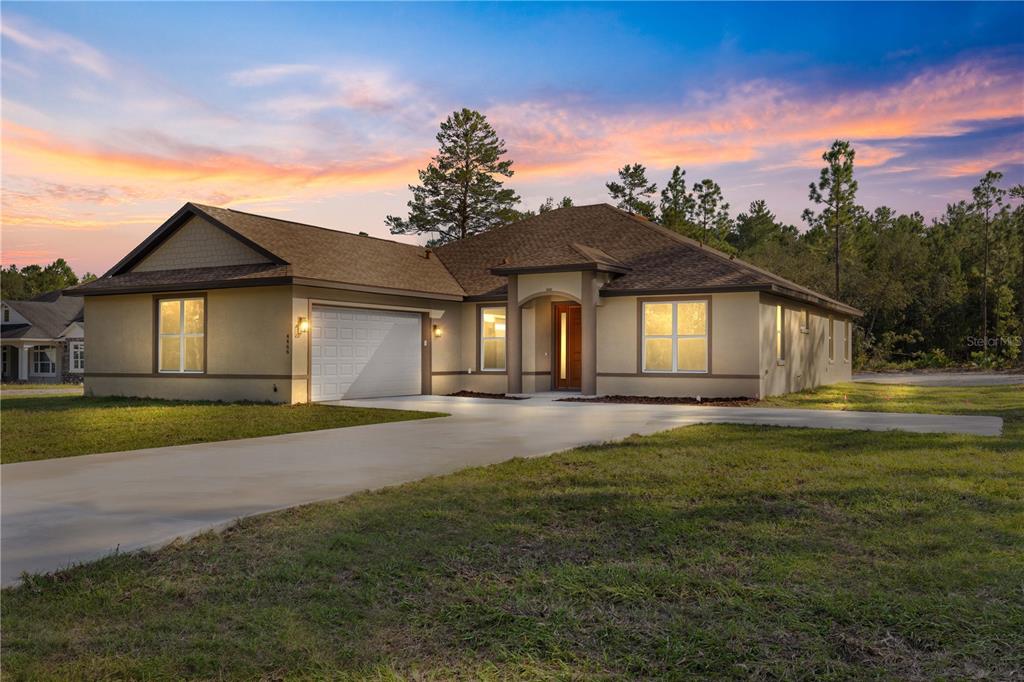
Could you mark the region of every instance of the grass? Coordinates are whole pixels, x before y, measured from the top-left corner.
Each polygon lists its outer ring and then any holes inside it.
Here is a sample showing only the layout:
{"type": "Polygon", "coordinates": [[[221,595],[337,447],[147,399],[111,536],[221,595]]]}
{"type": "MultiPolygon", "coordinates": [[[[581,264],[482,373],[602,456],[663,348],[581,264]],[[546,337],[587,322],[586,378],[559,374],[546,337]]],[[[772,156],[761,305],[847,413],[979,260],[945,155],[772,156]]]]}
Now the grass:
{"type": "Polygon", "coordinates": [[[822,387],[807,391],[766,398],[758,406],[795,408],[895,412],[916,412],[938,414],[990,414],[998,416],[1000,412],[1016,412],[1024,408],[1024,385],[977,387],[931,387],[858,383],[846,383],[822,387]]]}
{"type": "Polygon", "coordinates": [[[441,416],[437,413],[308,404],[295,406],[249,403],[184,402],[128,398],[92,398],[77,396],[20,396],[3,399],[0,403],[0,438],[3,444],[0,462],[7,463],[146,448],[227,440],[441,416]]]}
{"type": "MultiPolygon", "coordinates": [[[[1009,680],[1024,671],[1024,408],[1013,386],[963,390],[979,395],[962,408],[1002,415],[1009,425],[1003,438],[708,425],[690,427],[536,459],[518,460],[250,519],[221,534],[209,534],[153,554],[120,555],[52,576],[29,578],[24,586],[3,592],[3,669],[8,679],[224,679],[681,678],[920,679],[978,677],[1009,680]]],[[[874,385],[855,401],[872,406],[895,387],[874,385]]],[[[921,388],[908,400],[925,401],[937,389],[921,388]]]]}

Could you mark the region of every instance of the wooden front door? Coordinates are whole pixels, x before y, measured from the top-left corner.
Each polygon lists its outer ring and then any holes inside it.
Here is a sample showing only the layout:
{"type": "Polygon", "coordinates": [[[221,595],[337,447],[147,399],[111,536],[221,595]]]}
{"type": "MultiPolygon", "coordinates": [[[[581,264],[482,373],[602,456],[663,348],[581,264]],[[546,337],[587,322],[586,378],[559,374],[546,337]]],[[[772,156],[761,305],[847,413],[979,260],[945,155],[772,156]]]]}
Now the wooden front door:
{"type": "Polygon", "coordinates": [[[555,389],[581,389],[582,364],[581,339],[582,334],[581,315],[581,306],[576,302],[553,303],[553,331],[554,347],[553,384],[555,389]]]}

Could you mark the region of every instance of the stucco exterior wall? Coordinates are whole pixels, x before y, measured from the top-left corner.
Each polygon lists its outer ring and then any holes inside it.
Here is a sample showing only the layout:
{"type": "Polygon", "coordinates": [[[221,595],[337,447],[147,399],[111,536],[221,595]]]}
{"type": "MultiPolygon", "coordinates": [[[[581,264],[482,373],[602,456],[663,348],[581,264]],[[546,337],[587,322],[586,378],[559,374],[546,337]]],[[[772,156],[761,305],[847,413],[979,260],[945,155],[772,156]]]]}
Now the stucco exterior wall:
{"type": "Polygon", "coordinates": [[[803,304],[767,294],[761,294],[759,298],[759,357],[761,377],[761,395],[766,396],[804,390],[817,386],[848,381],[852,379],[852,364],[848,354],[846,360],[843,353],[844,331],[849,327],[850,319],[817,307],[803,304]],[[777,361],[775,327],[777,305],[782,305],[784,312],[784,327],[785,359],[781,362],[777,361]],[[828,346],[828,327],[830,314],[835,321],[835,349],[834,360],[829,361],[828,346]],[[804,309],[808,311],[809,324],[806,332],[801,329],[804,309]]]}
{"type": "MultiPolygon", "coordinates": [[[[84,307],[90,330],[85,385],[86,395],[119,395],[174,399],[245,400],[288,402],[292,396],[292,362],[289,336],[291,325],[291,294],[289,286],[210,290],[206,292],[206,368],[203,374],[161,374],[154,371],[155,342],[154,338],[155,294],[144,294],[86,297],[84,307]]],[[[190,292],[165,295],[171,297],[198,295],[190,292]]]]}
{"type": "Polygon", "coordinates": [[[579,271],[572,272],[561,272],[530,274],[519,274],[518,279],[518,290],[520,304],[534,297],[547,294],[553,295],[560,294],[578,302],[581,298],[582,277],[579,271]]]}
{"type": "Polygon", "coordinates": [[[697,296],[671,296],[641,297],[625,296],[603,297],[597,310],[598,340],[598,393],[631,395],[732,397],[757,395],[759,390],[757,328],[757,293],[736,292],[697,296]],[[640,334],[640,306],[642,301],[675,300],[709,299],[710,331],[710,364],[708,374],[645,374],[641,371],[639,354],[640,334]]]}
{"type": "Polygon", "coordinates": [[[150,271],[219,266],[267,263],[267,258],[202,218],[193,217],[169,237],[162,245],[132,269],[135,271],[150,271]]]}

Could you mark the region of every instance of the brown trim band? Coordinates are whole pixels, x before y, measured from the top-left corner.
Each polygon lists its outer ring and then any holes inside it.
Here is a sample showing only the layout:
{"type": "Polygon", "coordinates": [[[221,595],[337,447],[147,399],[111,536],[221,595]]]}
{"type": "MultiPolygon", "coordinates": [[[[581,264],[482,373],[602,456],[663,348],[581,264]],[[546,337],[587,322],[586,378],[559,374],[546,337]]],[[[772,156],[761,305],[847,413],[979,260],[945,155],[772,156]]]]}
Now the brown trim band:
{"type": "Polygon", "coordinates": [[[87,378],[186,378],[197,379],[201,378],[214,379],[246,379],[279,380],[308,379],[308,375],[272,374],[210,374],[194,372],[186,373],[175,373],[171,372],[163,373],[91,372],[87,372],[83,375],[87,378]]]}
{"type": "Polygon", "coordinates": [[[621,378],[663,378],[686,379],[696,378],[727,379],[758,379],[761,377],[756,374],[716,374],[691,372],[685,373],[628,373],[598,372],[596,376],[610,378],[616,377],[621,378]]]}

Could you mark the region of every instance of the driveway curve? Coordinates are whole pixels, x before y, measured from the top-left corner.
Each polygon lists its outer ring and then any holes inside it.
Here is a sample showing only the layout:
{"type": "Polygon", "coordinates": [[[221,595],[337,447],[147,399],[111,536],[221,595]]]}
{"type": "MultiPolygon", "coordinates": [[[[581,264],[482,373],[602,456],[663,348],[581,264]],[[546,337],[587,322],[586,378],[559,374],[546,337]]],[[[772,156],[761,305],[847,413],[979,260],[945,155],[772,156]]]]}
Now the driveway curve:
{"type": "Polygon", "coordinates": [[[0,578],[5,586],[17,581],[22,572],[48,572],[120,551],[154,548],[208,530],[224,527],[242,517],[346,495],[518,457],[534,457],[589,443],[596,443],[698,423],[742,423],[808,427],[1000,434],[1002,419],[987,417],[754,408],[599,404],[555,402],[548,395],[522,401],[487,400],[430,396],[354,401],[355,405],[448,412],[449,417],[289,434],[259,438],[35,461],[2,465],[0,578]]]}

